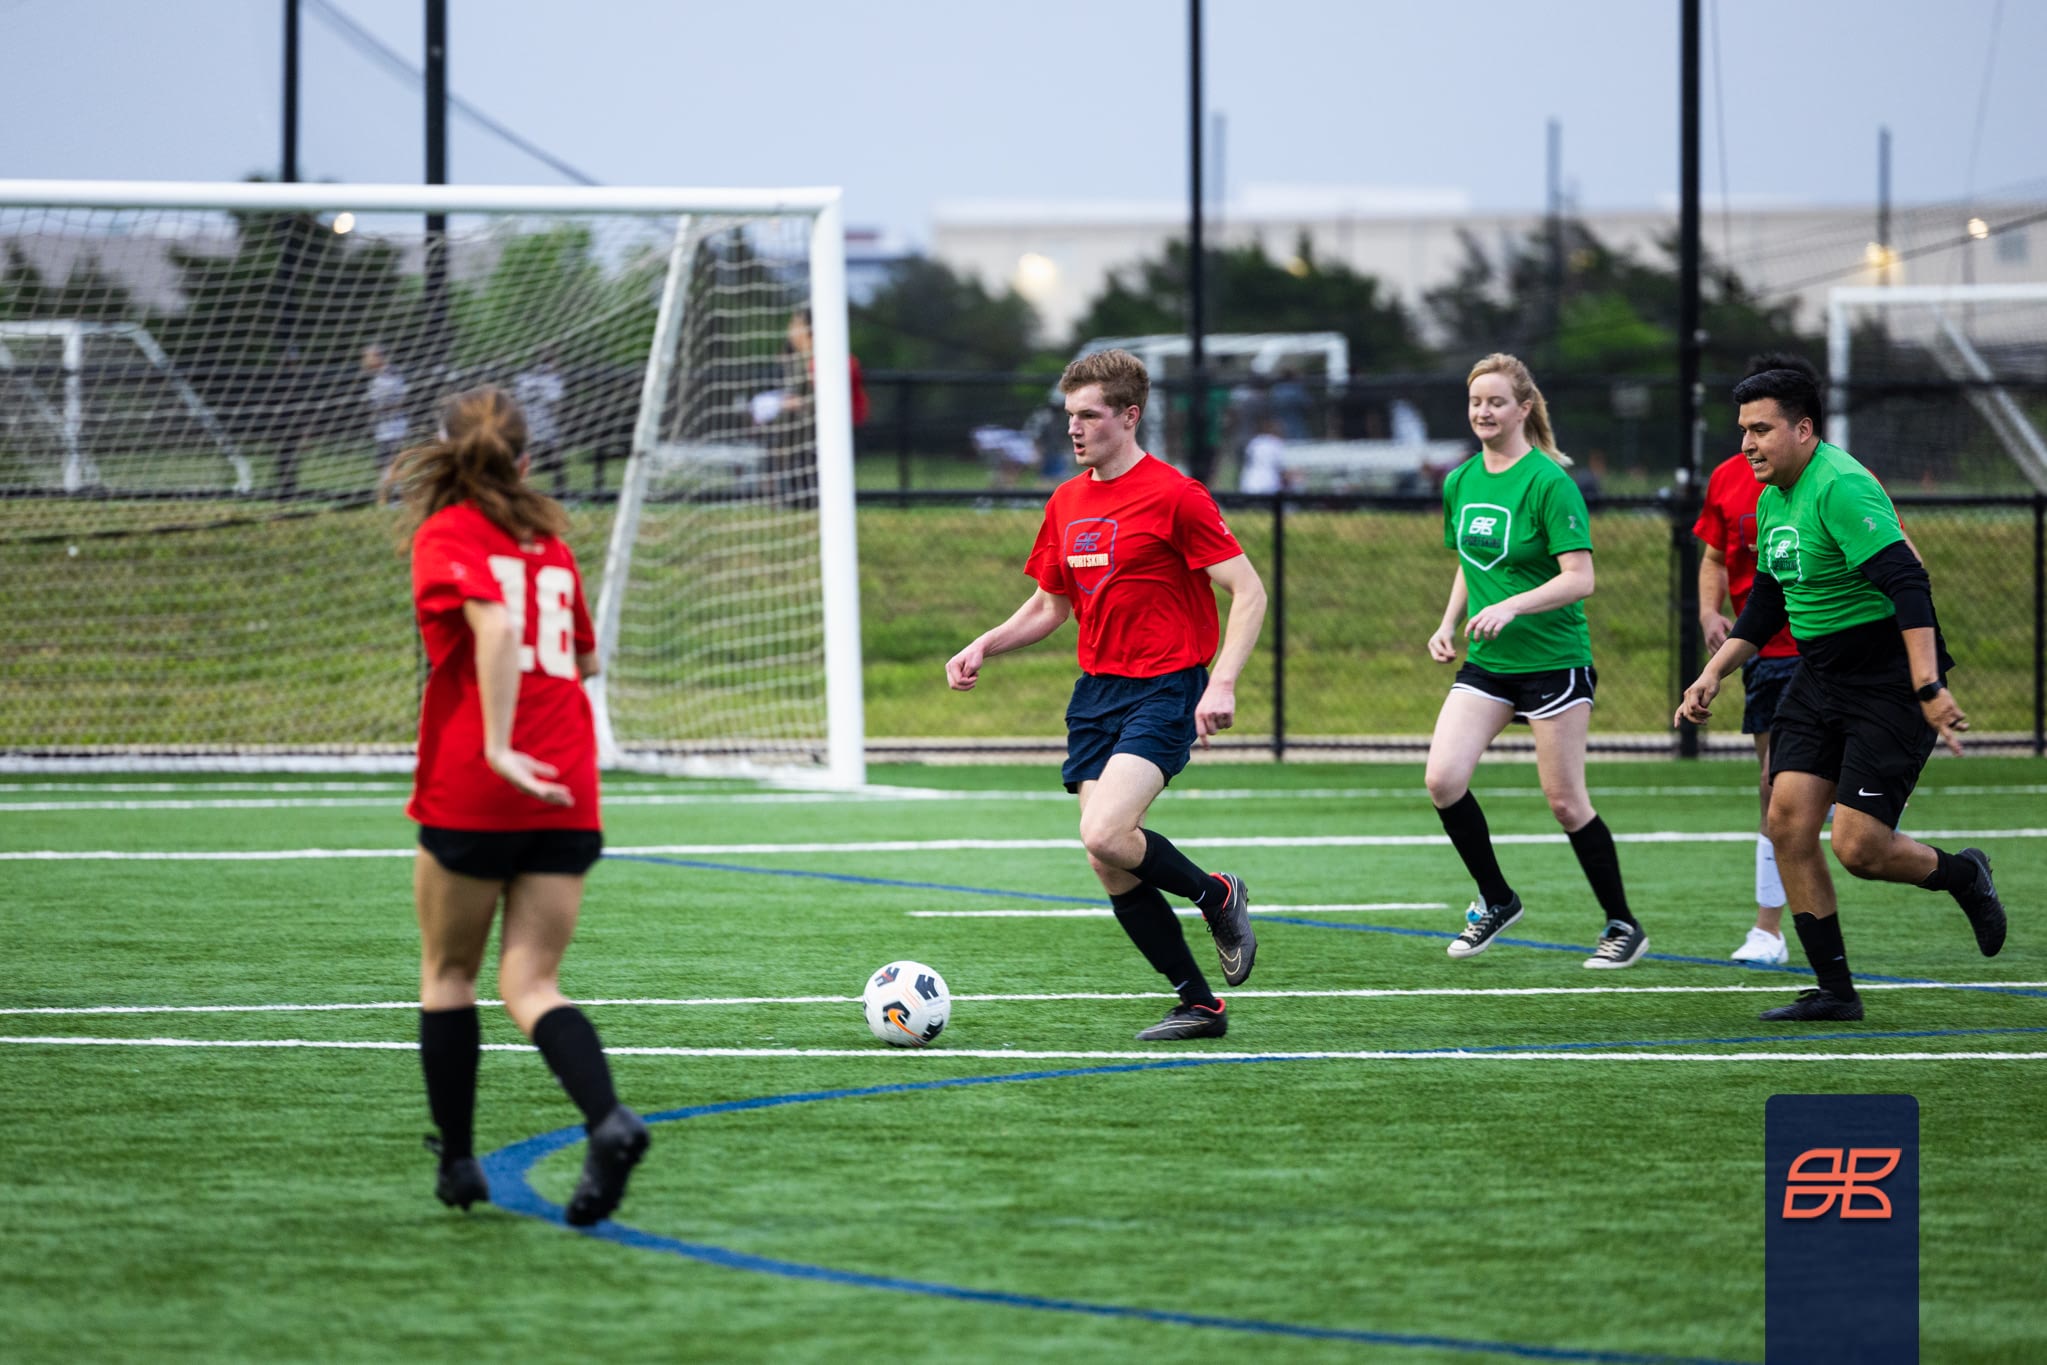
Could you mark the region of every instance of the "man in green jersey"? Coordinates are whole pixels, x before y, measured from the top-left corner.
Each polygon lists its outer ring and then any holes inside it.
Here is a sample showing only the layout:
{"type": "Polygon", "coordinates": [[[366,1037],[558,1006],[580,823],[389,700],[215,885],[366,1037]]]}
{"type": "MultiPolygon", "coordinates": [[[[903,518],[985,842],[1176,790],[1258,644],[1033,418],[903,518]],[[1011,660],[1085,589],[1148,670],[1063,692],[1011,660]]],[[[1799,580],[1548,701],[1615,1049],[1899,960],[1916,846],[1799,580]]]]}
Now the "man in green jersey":
{"type": "Polygon", "coordinates": [[[1770,742],[1771,794],[1767,824],[1798,936],[1819,983],[1788,1005],[1762,1013],[1764,1020],[1859,1020],[1865,1014],[1846,961],[1834,890],[1818,837],[1830,805],[1837,804],[1831,845],[1845,869],[1860,878],[1911,884],[1951,894],[1965,912],[1984,956],[1996,955],[2006,936],[2006,916],[1993,884],[1988,856],[1973,847],[1954,854],[1914,841],[1895,828],[1936,741],[1961,753],[1960,735],[1969,725],[1944,682],[1952,663],[1938,629],[1927,573],[1903,535],[1895,510],[1873,475],[1845,451],[1818,438],[1822,402],[1811,375],[1780,368],[1752,376],[1735,387],[1745,457],[1764,488],[1757,504],[1758,575],[1731,634],[1685,693],[1677,717],[1704,723],[1722,679],[1751,658],[1788,621],[1802,661],[1776,714],[1770,742]]]}

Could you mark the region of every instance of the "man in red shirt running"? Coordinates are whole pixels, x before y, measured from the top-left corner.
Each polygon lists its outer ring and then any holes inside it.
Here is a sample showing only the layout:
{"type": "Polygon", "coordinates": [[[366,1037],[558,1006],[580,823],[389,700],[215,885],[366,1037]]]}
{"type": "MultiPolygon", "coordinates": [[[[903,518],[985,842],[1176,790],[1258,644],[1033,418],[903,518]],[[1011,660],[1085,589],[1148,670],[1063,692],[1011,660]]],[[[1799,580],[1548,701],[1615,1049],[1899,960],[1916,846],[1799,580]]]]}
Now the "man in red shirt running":
{"type": "Polygon", "coordinates": [[[1078,679],[1067,711],[1068,755],[1061,776],[1080,801],[1080,836],[1120,924],[1151,965],[1172,983],[1180,1003],[1137,1038],[1150,1041],[1224,1036],[1226,1004],[1208,988],[1163,891],[1195,902],[1213,937],[1228,985],[1241,984],[1252,971],[1256,948],[1244,883],[1232,873],[1207,874],[1142,820],[1150,805],[1188,760],[1193,745],[1234,724],[1236,683],[1257,639],[1267,601],[1261,581],[1206,488],[1138,448],[1136,433],[1150,389],[1145,366],[1125,350],[1109,350],[1076,359],[1062,375],[1070,441],[1083,472],[1054,490],[1026,566],[1038,588],[1008,621],[981,635],[947,662],[947,681],[955,691],[973,689],[985,659],[1036,643],[1073,615],[1078,625],[1078,679]],[[1226,642],[1221,647],[1212,583],[1232,594],[1226,642]]]}

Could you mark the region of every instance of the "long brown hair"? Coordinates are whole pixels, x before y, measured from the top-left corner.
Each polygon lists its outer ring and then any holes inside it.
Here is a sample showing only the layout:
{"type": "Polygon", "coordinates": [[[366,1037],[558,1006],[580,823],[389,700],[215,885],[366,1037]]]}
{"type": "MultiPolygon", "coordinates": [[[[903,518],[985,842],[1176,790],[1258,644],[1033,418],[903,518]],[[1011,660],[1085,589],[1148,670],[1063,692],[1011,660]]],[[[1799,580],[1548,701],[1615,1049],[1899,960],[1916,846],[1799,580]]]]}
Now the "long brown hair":
{"type": "Polygon", "coordinates": [[[517,539],[528,540],[542,534],[564,536],[570,522],[560,504],[527,486],[519,463],[528,443],[527,421],[515,400],[502,388],[486,385],[447,397],[440,406],[440,434],[436,440],[401,451],[387,477],[401,492],[412,517],[409,531],[442,509],[471,501],[490,521],[517,539]]]}
{"type": "Polygon", "coordinates": [[[1573,462],[1556,445],[1545,401],[1525,363],[1509,353],[1491,353],[1475,364],[1467,377],[1467,388],[1479,377],[1489,374],[1501,374],[1508,378],[1515,402],[1531,404],[1525,426],[1531,445],[1540,450],[1561,466],[1570,467],[1573,462]]]}

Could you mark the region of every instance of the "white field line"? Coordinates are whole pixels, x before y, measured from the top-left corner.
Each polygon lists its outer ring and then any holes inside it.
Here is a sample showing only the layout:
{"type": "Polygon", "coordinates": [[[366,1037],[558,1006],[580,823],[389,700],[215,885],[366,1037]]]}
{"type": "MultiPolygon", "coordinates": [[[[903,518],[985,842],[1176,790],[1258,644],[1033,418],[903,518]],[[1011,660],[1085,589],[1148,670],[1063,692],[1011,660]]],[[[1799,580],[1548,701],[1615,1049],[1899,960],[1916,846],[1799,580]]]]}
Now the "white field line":
{"type": "MultiPolygon", "coordinates": [[[[1367,999],[1417,997],[1500,998],[1546,996],[1761,994],[1781,995],[1790,986],[1788,981],[1764,985],[1688,985],[1479,988],[1361,988],[1309,990],[1232,990],[1231,999],[1367,999]]],[[[415,1000],[356,1003],[169,1005],[116,1005],[0,1008],[0,1016],[92,1016],[162,1014],[227,1014],[412,1011],[420,1008],[415,1000]]],[[[617,1007],[700,1007],[784,1005],[850,1005],[859,1003],[859,996],[807,995],[803,996],[580,998],[579,1005],[617,1007]]],[[[954,994],[953,1001],[981,1003],[1023,1003],[1073,1001],[1135,1001],[1173,998],[1170,992],[1064,992],[1034,993],[954,994]]],[[[2047,988],[2047,981],[1996,981],[1992,982],[1857,982],[1860,991],[1950,990],[1987,992],[2047,988]]],[[[504,1002],[480,998],[477,1005],[494,1009],[504,1002]]]]}
{"type": "MultiPolygon", "coordinates": [[[[908,853],[976,851],[1081,851],[1079,839],[969,839],[621,846],[606,850],[613,855],[717,857],[738,855],[908,853]]],[[[283,861],[317,859],[410,858],[415,849],[311,849],[193,851],[42,850],[0,852],[0,861],[283,861]]],[[[1365,848],[1445,846],[1449,841],[1444,834],[1412,835],[1246,836],[1185,837],[1174,841],[1184,848],[1365,848]]],[[[1758,835],[1752,830],[1711,832],[1664,831],[1615,833],[1615,842],[1637,844],[1692,843],[1753,843],[1758,835]]],[[[1912,830],[1919,839],[2047,839],[2047,827],[2002,829],[1912,830]]],[[[1495,845],[1563,845],[1569,837],[1561,833],[1492,835],[1495,845]]]]}
{"type": "MultiPolygon", "coordinates": [[[[1413,1051],[1216,1052],[1039,1050],[942,1048],[897,1050],[877,1045],[863,1048],[704,1048],[607,1046],[606,1054],[614,1057],[777,1058],[837,1058],[874,1060],[886,1056],[921,1055],[931,1059],[1115,1061],[1225,1060],[1232,1061],[1559,1061],[1794,1062],[1862,1060],[1879,1062],[1984,1060],[1991,1061],[2047,1061],[2047,1052],[1979,1051],[1933,1052],[1820,1051],[1720,1053],[1636,1051],[1472,1052],[1457,1050],[1413,1051]]],[[[351,1050],[414,1053],[418,1044],[409,1041],[221,1040],[0,1036],[0,1045],[43,1046],[122,1046],[172,1048],[351,1050]]],[[[525,1044],[484,1044],[481,1050],[495,1052],[536,1052],[525,1044]]]]}
{"type": "MultiPolygon", "coordinates": [[[[92,792],[93,797],[37,800],[0,800],[0,814],[100,810],[211,810],[384,808],[398,803],[411,790],[408,783],[285,782],[265,783],[50,783],[0,783],[0,793],[92,792]],[[156,793],[157,799],[108,799],[103,793],[156,793]],[[229,791],[269,794],[230,798],[203,794],[229,791]],[[295,795],[314,792],[334,794],[325,796],[295,795]]],[[[927,788],[873,786],[853,792],[793,791],[728,791],[619,784],[605,788],[604,801],[615,806],[808,805],[947,802],[1072,802],[1072,797],[1060,791],[951,791],[927,788]]],[[[1281,800],[1423,800],[1423,788],[1363,787],[1283,789],[1188,789],[1169,793],[1169,803],[1192,801],[1251,802],[1281,800]]],[[[1683,798],[1747,796],[1753,788],[1704,785],[1677,786],[1595,787],[1594,796],[1683,798]]],[[[1921,787],[1920,795],[2047,795],[2047,783],[1921,787]]],[[[1485,800],[1541,797],[1539,787],[1481,787],[1472,790],[1485,800]]]]}
{"type": "MultiPolygon", "coordinates": [[[[913,910],[904,912],[908,917],[921,918],[1094,918],[1112,916],[1112,908],[1072,908],[1040,909],[913,910]]],[[[1260,901],[1254,910],[1259,913],[1333,913],[1447,910],[1449,904],[1441,902],[1401,902],[1310,904],[1277,904],[1260,901]]],[[[1201,913],[1194,907],[1177,907],[1174,912],[1181,918],[1196,918],[1201,913]]]]}

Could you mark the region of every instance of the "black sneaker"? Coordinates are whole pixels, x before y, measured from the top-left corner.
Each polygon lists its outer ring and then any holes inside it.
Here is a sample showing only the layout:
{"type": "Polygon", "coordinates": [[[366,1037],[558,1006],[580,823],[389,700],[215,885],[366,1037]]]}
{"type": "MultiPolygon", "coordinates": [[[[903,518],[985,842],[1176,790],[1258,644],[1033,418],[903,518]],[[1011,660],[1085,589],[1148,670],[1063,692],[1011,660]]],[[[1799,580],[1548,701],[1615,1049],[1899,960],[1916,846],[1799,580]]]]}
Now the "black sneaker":
{"type": "Polygon", "coordinates": [[[647,1127],[635,1112],[620,1103],[588,1134],[588,1151],[582,1173],[565,1211],[565,1221],[572,1226],[589,1226],[608,1218],[622,1200],[630,1173],[645,1153],[651,1141],[647,1127]]]}
{"type": "Polygon", "coordinates": [[[1214,875],[1228,888],[1228,897],[1223,907],[1212,913],[1204,910],[1203,914],[1215,943],[1226,983],[1232,986],[1241,985],[1251,974],[1257,950],[1257,942],[1248,911],[1248,891],[1242,880],[1234,874],[1218,873],[1214,875]]]}
{"type": "Polygon", "coordinates": [[[479,1163],[474,1157],[450,1158],[443,1155],[441,1141],[437,1135],[427,1134],[424,1140],[425,1148],[440,1158],[435,1189],[436,1198],[448,1207],[459,1207],[466,1212],[473,1203],[489,1203],[489,1187],[479,1163]]]}
{"type": "Polygon", "coordinates": [[[1513,895],[1507,903],[1499,906],[1487,906],[1481,901],[1474,901],[1466,912],[1466,927],[1447,947],[1448,956],[1461,959],[1483,953],[1499,933],[1517,921],[1523,912],[1518,895],[1513,895]]]}
{"type": "Polygon", "coordinates": [[[1226,1002],[1219,999],[1214,1008],[1198,1005],[1178,1004],[1161,1021],[1134,1036],[1140,1041],[1171,1041],[1196,1038],[1225,1036],[1227,1029],[1226,1002]]]}
{"type": "Polygon", "coordinates": [[[1790,1004],[1763,1012],[1757,1016],[1762,1021],[1857,1021],[1864,1019],[1864,1005],[1860,998],[1843,999],[1823,989],[1815,988],[1803,991],[1790,1004]]]}
{"type": "Polygon", "coordinates": [[[1648,948],[1646,933],[1639,925],[1610,919],[1592,955],[1584,961],[1583,966],[1590,969],[1620,969],[1632,966],[1648,948]]]}
{"type": "Polygon", "coordinates": [[[1951,893],[1968,917],[1982,955],[1992,957],[1998,954],[2005,941],[2007,929],[2006,914],[1994,886],[1987,854],[1976,848],[1965,848],[1958,856],[1977,865],[1978,877],[1976,884],[1968,890],[1951,893]]]}

